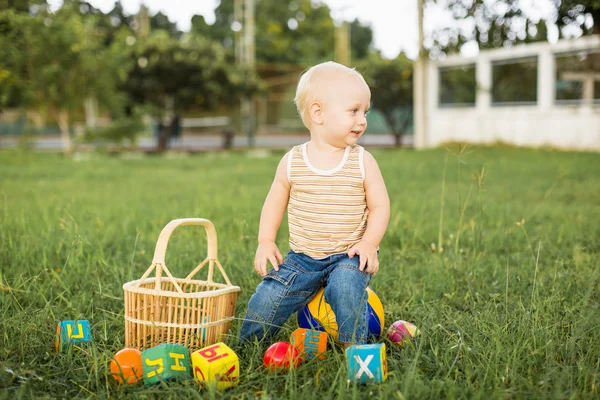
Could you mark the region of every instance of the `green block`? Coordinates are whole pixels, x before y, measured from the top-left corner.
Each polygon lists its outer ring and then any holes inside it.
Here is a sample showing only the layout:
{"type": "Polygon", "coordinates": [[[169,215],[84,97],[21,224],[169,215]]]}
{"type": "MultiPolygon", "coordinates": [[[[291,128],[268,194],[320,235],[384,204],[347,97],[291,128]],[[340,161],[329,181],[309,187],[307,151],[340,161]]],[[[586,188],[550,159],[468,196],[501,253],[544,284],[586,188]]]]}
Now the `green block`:
{"type": "Polygon", "coordinates": [[[145,384],[150,385],[165,380],[191,379],[192,376],[191,371],[189,353],[187,347],[181,345],[171,344],[162,344],[146,350],[142,352],[142,364],[143,376],[145,384]]]}

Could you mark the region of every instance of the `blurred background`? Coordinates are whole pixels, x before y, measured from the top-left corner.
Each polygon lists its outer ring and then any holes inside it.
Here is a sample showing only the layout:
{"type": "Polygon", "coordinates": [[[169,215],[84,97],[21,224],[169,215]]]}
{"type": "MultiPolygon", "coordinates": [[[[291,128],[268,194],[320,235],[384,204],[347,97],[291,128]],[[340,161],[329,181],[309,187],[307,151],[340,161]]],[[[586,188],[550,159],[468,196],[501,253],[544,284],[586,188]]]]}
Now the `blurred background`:
{"type": "Polygon", "coordinates": [[[372,111],[368,117],[368,134],[360,140],[369,146],[400,146],[431,147],[448,142],[495,143],[600,150],[600,0],[368,0],[205,0],[197,1],[133,0],[120,1],[0,0],[0,148],[22,147],[71,152],[97,148],[151,152],[171,150],[198,151],[227,148],[264,147],[288,147],[309,139],[292,101],[299,76],[309,65],[333,59],[361,71],[372,89],[372,111]]]}

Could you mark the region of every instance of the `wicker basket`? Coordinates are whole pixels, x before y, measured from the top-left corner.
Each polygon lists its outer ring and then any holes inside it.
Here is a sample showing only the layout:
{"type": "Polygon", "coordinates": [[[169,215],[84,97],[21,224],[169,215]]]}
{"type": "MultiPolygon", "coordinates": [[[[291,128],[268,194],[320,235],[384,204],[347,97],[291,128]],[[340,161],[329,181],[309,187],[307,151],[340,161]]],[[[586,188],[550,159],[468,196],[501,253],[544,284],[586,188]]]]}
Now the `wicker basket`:
{"type": "Polygon", "coordinates": [[[162,343],[181,344],[193,350],[215,343],[228,331],[234,316],[236,300],[241,288],[232,285],[217,257],[217,238],[214,226],[209,220],[197,218],[175,219],[164,227],[158,238],[152,263],[140,279],[123,285],[125,304],[125,347],[134,347],[142,350],[162,343]],[[177,227],[187,225],[201,225],[206,229],[208,240],[208,256],[184,279],[174,278],[165,264],[165,254],[170,236],[177,227]],[[208,262],[208,275],[206,281],[192,279],[208,262]],[[215,263],[227,284],[213,282],[213,275],[215,263]],[[155,269],[155,277],[148,277],[155,269]],[[163,271],[167,277],[162,277],[163,271]]]}

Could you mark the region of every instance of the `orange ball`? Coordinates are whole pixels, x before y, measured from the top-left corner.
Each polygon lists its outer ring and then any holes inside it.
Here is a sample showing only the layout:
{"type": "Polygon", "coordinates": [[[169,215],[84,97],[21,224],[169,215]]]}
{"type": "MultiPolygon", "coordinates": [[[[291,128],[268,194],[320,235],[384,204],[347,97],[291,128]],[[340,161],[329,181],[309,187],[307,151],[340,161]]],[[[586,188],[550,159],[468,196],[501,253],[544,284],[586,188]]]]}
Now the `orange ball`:
{"type": "Polygon", "coordinates": [[[138,349],[132,348],[124,348],[116,353],[111,361],[110,368],[113,378],[122,383],[133,384],[143,379],[142,362],[142,354],[138,349]]]}

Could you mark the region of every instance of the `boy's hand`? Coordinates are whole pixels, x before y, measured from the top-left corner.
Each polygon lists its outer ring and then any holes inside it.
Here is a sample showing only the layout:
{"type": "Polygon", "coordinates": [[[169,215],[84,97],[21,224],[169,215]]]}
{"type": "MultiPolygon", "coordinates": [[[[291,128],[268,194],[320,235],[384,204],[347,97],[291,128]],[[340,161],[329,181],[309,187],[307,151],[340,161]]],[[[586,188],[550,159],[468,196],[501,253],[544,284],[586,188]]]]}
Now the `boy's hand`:
{"type": "Polygon", "coordinates": [[[358,254],[359,255],[360,263],[359,270],[361,271],[365,270],[365,272],[375,275],[379,268],[379,264],[377,250],[376,246],[363,240],[358,243],[349,249],[348,256],[351,258],[358,254]]]}
{"type": "Polygon", "coordinates": [[[267,266],[269,260],[274,268],[277,272],[279,269],[278,264],[283,262],[283,258],[277,246],[274,242],[261,242],[258,246],[255,257],[254,264],[255,269],[259,275],[264,277],[267,272],[267,266]]]}

